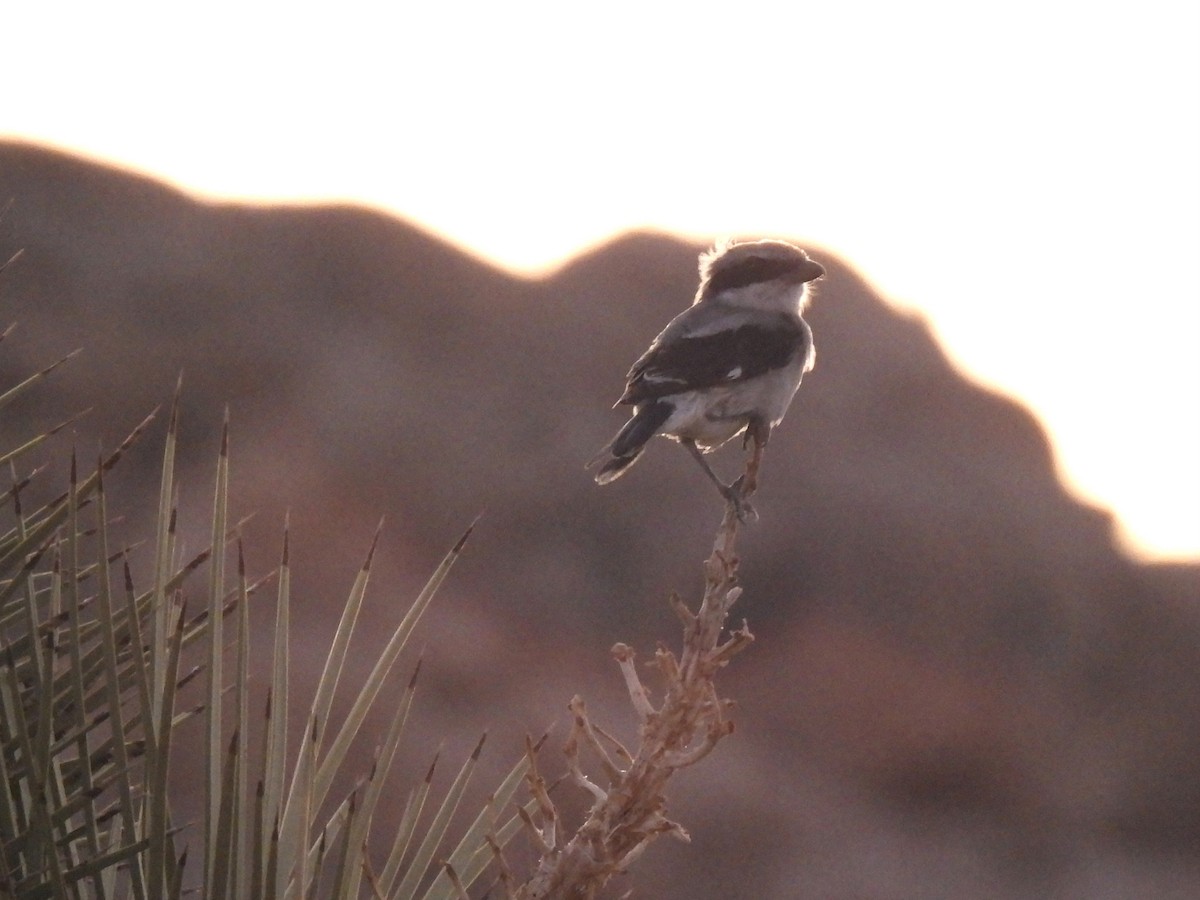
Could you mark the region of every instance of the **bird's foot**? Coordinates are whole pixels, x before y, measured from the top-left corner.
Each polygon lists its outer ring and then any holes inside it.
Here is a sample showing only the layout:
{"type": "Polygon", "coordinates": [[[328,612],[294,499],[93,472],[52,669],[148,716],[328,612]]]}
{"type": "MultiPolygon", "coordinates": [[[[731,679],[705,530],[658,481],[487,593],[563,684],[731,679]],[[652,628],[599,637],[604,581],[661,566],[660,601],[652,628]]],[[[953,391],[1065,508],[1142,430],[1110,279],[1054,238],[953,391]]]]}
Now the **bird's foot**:
{"type": "Polygon", "coordinates": [[[739,522],[746,523],[758,520],[759,516],[757,512],[747,499],[749,492],[745,490],[746,480],[744,474],[729,485],[723,486],[722,493],[726,500],[727,504],[733,508],[739,522]]]}

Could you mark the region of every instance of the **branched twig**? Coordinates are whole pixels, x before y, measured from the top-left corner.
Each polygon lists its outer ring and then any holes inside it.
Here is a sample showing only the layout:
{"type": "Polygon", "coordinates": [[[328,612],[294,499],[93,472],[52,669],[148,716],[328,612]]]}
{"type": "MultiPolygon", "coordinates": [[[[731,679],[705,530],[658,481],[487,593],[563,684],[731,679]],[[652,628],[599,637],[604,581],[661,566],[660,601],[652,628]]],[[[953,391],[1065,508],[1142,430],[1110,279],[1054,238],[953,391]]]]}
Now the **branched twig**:
{"type": "Polygon", "coordinates": [[[665,685],[661,704],[656,708],[636,671],[634,650],[620,642],[612,648],[640,723],[640,744],[632,755],[615,738],[591,723],[583,700],[576,696],[569,705],[574,721],[564,750],[571,779],[595,798],[586,820],[568,841],[559,837],[558,815],[532,762],[528,781],[539,808],[540,826],[529,816],[522,817],[541,858],[533,877],[508,893],[517,900],[594,897],[607,881],[634,861],[656,837],[667,834],[689,841],[686,829],[666,817],[666,785],[674,771],[702,760],[734,727],[725,716],[732,702],[720,700],[713,681],[715,674],[754,639],[745,624],[721,640],[730,608],[739,598],[735,544],[738,525],[737,509],[731,504],[727,509],[705,567],[706,588],[698,611],[693,613],[674,593],[669,600],[685,629],[680,657],[660,645],[654,659],[665,685]],[[594,756],[607,783],[606,789],[584,773],[580,752],[585,746],[594,756]],[[616,759],[605,749],[600,737],[614,746],[616,759]]]}

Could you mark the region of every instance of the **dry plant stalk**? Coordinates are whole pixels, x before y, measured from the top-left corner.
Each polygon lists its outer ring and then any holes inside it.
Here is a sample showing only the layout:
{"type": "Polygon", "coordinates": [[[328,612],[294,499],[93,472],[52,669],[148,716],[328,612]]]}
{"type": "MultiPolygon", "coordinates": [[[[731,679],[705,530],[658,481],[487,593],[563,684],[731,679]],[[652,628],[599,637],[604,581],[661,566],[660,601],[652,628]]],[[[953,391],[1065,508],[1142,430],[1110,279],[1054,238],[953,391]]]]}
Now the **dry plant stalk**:
{"type": "MultiPolygon", "coordinates": [[[[716,672],[754,639],[744,624],[721,641],[729,610],[739,597],[735,543],[738,525],[737,510],[728,505],[710,556],[704,564],[706,587],[698,613],[693,613],[674,593],[669,600],[684,625],[683,649],[678,658],[661,644],[654,660],[665,682],[665,694],[657,709],[636,672],[634,650],[620,642],[612,648],[640,721],[640,744],[634,755],[590,720],[583,700],[577,695],[569,705],[574,721],[565,749],[571,779],[595,798],[588,817],[569,841],[559,834],[560,818],[532,761],[528,778],[541,822],[528,815],[521,817],[542,859],[530,881],[516,888],[505,878],[509,900],[544,898],[593,898],[612,876],[625,870],[655,838],[666,833],[686,841],[690,839],[684,828],[666,817],[665,787],[674,771],[701,761],[734,726],[725,716],[733,701],[719,699],[714,683],[716,672]],[[582,749],[588,749],[602,770],[604,787],[584,773],[580,758],[582,749]]],[[[750,474],[757,474],[757,457],[750,474]]]]}

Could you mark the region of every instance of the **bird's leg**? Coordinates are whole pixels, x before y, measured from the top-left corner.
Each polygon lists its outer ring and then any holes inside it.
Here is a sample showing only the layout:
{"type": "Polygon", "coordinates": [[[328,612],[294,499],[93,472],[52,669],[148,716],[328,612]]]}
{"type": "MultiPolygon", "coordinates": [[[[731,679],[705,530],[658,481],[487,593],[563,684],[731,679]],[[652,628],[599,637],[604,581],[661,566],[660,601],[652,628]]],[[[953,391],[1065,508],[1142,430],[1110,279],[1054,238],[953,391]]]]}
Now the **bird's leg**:
{"type": "Polygon", "coordinates": [[[703,470],[709,479],[716,485],[718,489],[727,500],[730,499],[731,488],[722,482],[709,465],[702,452],[696,444],[694,440],[684,438],[681,442],[689,451],[703,470]]]}
{"type": "Polygon", "coordinates": [[[771,424],[759,418],[752,418],[749,422],[743,440],[743,450],[749,442],[753,441],[753,449],[747,463],[745,472],[734,484],[740,491],[741,497],[746,497],[757,491],[758,475],[764,451],[769,439],[771,431],[771,424]]]}
{"type": "Polygon", "coordinates": [[[687,439],[681,441],[717,488],[726,502],[734,507],[739,521],[745,522],[751,519],[757,518],[757,513],[745,499],[746,493],[743,488],[744,475],[731,485],[727,485],[722,482],[712,469],[694,440],[687,439]]]}

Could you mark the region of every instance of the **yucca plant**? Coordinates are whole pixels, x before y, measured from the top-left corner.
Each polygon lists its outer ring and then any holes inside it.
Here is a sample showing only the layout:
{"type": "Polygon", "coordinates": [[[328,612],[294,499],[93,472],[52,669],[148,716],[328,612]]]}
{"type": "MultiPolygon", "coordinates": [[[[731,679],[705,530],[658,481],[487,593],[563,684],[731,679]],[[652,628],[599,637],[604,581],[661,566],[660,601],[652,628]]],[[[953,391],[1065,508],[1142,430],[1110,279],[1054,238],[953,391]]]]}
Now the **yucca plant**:
{"type": "MultiPolygon", "coordinates": [[[[262,728],[250,729],[248,600],[269,594],[267,579],[248,580],[237,525],[230,520],[228,416],[217,461],[209,549],[181,560],[174,474],[179,418],[178,388],[168,416],[150,584],[136,585],[125,547],[111,546],[105,477],[149,427],[153,416],[140,424],[116,451],[84,469],[72,454],[68,486],[60,496],[31,512],[22,503],[38,470],[18,475],[30,454],[59,429],[53,429],[0,456],[13,474],[4,496],[0,572],[0,898],[174,898],[199,887],[204,898],[458,898],[481,876],[522,824],[510,804],[530,768],[528,756],[514,766],[456,842],[448,831],[479,756],[482,740],[438,801],[431,774],[412,778],[399,828],[387,836],[372,827],[384,787],[396,795],[406,782],[391,773],[418,681],[414,672],[402,694],[368,769],[340,802],[330,793],[369,711],[396,679],[391,676],[401,652],[467,540],[470,528],[450,550],[399,623],[344,717],[333,720],[333,700],[367,588],[375,541],[350,590],[297,746],[288,745],[289,691],[289,554],[286,522],[273,588],[275,613],[269,692],[262,728]],[[204,820],[190,825],[173,819],[171,760],[175,729],[196,716],[204,717],[204,820]],[[203,682],[203,702],[184,709],[180,694],[195,678],[203,682]],[[248,738],[252,731],[263,734],[257,747],[248,738]]],[[[49,375],[57,363],[0,395],[0,410],[49,375]]]]}

